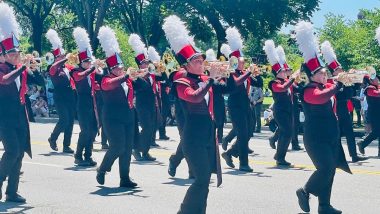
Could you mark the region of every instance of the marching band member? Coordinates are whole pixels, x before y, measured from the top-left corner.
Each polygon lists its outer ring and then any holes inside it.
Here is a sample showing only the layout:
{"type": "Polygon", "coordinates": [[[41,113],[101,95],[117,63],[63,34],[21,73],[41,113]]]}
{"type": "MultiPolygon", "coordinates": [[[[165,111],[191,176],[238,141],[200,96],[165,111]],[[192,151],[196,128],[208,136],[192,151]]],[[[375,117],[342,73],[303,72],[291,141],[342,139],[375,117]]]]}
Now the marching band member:
{"type": "Polygon", "coordinates": [[[336,101],[334,95],[342,88],[342,84],[338,78],[337,84],[333,84],[327,83],[327,74],[326,70],[322,65],[318,57],[319,50],[317,40],[314,36],[313,31],[313,27],[311,23],[302,21],[296,25],[296,38],[299,48],[303,55],[305,62],[302,67],[311,82],[305,88],[301,97],[305,116],[304,129],[304,146],[316,169],[303,188],[298,189],[296,192],[300,208],[305,212],[310,212],[309,199],[309,193],[317,196],[319,201],[318,214],[338,214],[342,212],[332,207],[330,203],[331,193],[336,168],[340,168],[349,173],[351,172],[345,158],[344,152],[342,146],[339,141],[339,127],[335,111],[336,107],[336,101]]]}
{"type": "Polygon", "coordinates": [[[95,68],[92,64],[92,50],[89,37],[85,29],[78,27],[73,30],[73,36],[76,42],[79,51],[78,58],[78,66],[72,70],[71,75],[75,82],[77,94],[77,110],[79,125],[81,130],[78,141],[77,148],[74,156],[75,158],[75,164],[82,166],[95,166],[97,163],[92,158],[93,143],[95,139],[98,129],[98,118],[96,110],[96,101],[94,96],[95,78],[95,68]]]}
{"type": "Polygon", "coordinates": [[[274,118],[278,126],[276,133],[278,130],[278,138],[277,151],[274,157],[276,161],[277,166],[284,166],[286,167],[292,164],[288,162],[285,159],[288,148],[292,138],[293,124],[293,113],[292,90],[292,85],[295,79],[299,72],[297,72],[291,75],[290,79],[287,79],[287,72],[283,65],[279,62],[279,58],[273,40],[267,40],[265,43],[264,49],[269,61],[272,66],[272,72],[276,78],[276,79],[269,82],[269,89],[272,91],[274,102],[273,108],[274,118]]]}
{"type": "MultiPolygon", "coordinates": [[[[133,153],[134,156],[137,161],[155,161],[157,158],[152,157],[149,152],[151,145],[155,145],[155,137],[157,126],[157,114],[159,110],[159,105],[158,100],[156,95],[157,91],[156,84],[156,76],[147,72],[143,79],[147,83],[149,83],[149,87],[139,90],[135,92],[136,98],[136,109],[138,117],[141,127],[141,131],[139,135],[139,148],[135,149],[133,153]]],[[[135,61],[140,69],[147,69],[150,63],[147,54],[147,50],[145,45],[137,34],[131,34],[128,41],[135,53],[135,61]]]]}
{"type": "MultiPolygon", "coordinates": [[[[106,25],[100,28],[98,36],[101,46],[106,56],[106,63],[108,68],[108,72],[101,81],[101,85],[104,102],[102,116],[103,128],[109,140],[109,148],[105,154],[102,162],[97,170],[97,174],[96,178],[98,183],[102,185],[105,183],[105,173],[110,171],[115,160],[119,158],[120,187],[134,188],[138,185],[130,179],[130,166],[131,156],[135,135],[135,110],[133,101],[134,97],[134,85],[133,81],[134,77],[130,77],[124,70],[124,65],[121,59],[119,45],[114,31],[106,25]]],[[[142,79],[137,78],[136,84],[142,79]]]]}
{"type": "MultiPolygon", "coordinates": [[[[335,97],[337,101],[337,112],[338,122],[340,130],[340,141],[343,135],[346,137],[348,149],[353,162],[355,162],[367,160],[367,158],[358,156],[357,152],[354,132],[353,127],[353,123],[349,112],[347,106],[348,101],[352,98],[354,94],[354,90],[353,86],[344,86],[336,93],[335,97]]],[[[333,77],[337,77],[340,73],[345,72],[342,68],[338,61],[335,53],[329,41],[326,41],[321,44],[321,52],[324,58],[328,65],[328,68],[333,77]]],[[[333,83],[334,81],[333,79],[329,79],[329,83],[333,83]]]]}
{"type": "MultiPolygon", "coordinates": [[[[157,117],[157,123],[156,128],[159,132],[159,140],[169,140],[169,137],[166,136],[166,120],[167,116],[170,112],[169,99],[167,92],[167,74],[163,71],[164,67],[161,63],[161,58],[155,48],[149,45],[148,50],[148,57],[150,61],[155,67],[154,71],[150,71],[151,78],[156,80],[155,85],[153,91],[156,97],[158,105],[156,119],[157,117]]],[[[153,135],[155,138],[156,130],[153,135]]]]}
{"type": "Polygon", "coordinates": [[[187,73],[186,77],[183,77],[176,80],[176,88],[177,92],[185,118],[182,136],[182,149],[190,169],[195,178],[194,182],[189,188],[183,201],[179,212],[180,214],[195,213],[206,213],[207,200],[209,189],[210,176],[212,172],[217,172],[218,178],[218,187],[221,183],[221,171],[219,159],[218,148],[216,144],[214,132],[213,94],[212,85],[214,80],[204,75],[204,70],[203,63],[205,56],[196,50],[190,42],[193,39],[188,36],[189,32],[183,22],[176,16],[173,15],[166,18],[163,25],[163,29],[170,45],[172,49],[176,54],[176,58],[179,63],[185,69],[187,73]]]}
{"type": "Polygon", "coordinates": [[[30,137],[29,123],[25,105],[25,96],[28,89],[27,84],[36,83],[43,85],[43,79],[39,73],[30,71],[30,61],[33,59],[21,59],[18,37],[19,37],[19,26],[17,22],[13,8],[1,1],[0,6],[0,49],[4,59],[4,62],[0,64],[0,135],[4,148],[4,152],[0,162],[0,200],[2,197],[2,186],[4,181],[8,178],[8,185],[6,191],[6,201],[11,202],[23,203],[27,200],[17,193],[19,184],[20,174],[24,152],[32,157],[30,137]]]}
{"type": "MultiPolygon", "coordinates": [[[[223,91],[218,91],[216,87],[214,87],[214,109],[215,119],[216,137],[218,144],[222,144],[223,134],[223,129],[226,117],[225,112],[225,104],[224,100],[223,91]]],[[[215,52],[211,49],[210,49],[206,51],[206,58],[205,60],[209,62],[217,61],[215,54],[215,52]]],[[[221,78],[216,81],[216,82],[220,84],[226,84],[227,78],[221,78]]]]}
{"type": "MultiPolygon", "coordinates": [[[[366,76],[365,80],[368,84],[364,92],[365,93],[368,105],[368,114],[369,122],[371,125],[371,131],[362,141],[358,143],[359,151],[363,154],[365,154],[365,149],[371,142],[377,138],[380,142],[380,114],[378,109],[380,105],[380,91],[379,82],[380,76],[376,75],[376,72],[373,68],[373,72],[370,72],[370,75],[366,76]]],[[[380,26],[376,30],[376,34],[375,38],[380,45],[380,26]]],[[[380,143],[378,145],[378,157],[380,157],[380,143]]]]}
{"type": "Polygon", "coordinates": [[[75,98],[75,85],[70,75],[70,73],[73,68],[73,66],[66,64],[67,60],[64,55],[65,53],[62,47],[62,42],[55,30],[51,29],[46,33],[47,40],[48,39],[52,46],[55,61],[51,66],[49,72],[54,88],[53,94],[55,106],[59,115],[59,119],[52,133],[48,140],[51,148],[55,151],[58,151],[57,143],[56,142],[61,132],[64,132],[63,149],[63,153],[75,153],[70,147],[75,114],[75,107],[76,103],[75,98]]]}
{"type": "Polygon", "coordinates": [[[228,98],[228,107],[230,111],[233,128],[237,136],[237,140],[233,146],[225,152],[221,154],[229,167],[234,168],[235,166],[232,160],[232,156],[238,156],[240,161],[239,170],[242,171],[251,172],[254,170],[249,166],[248,159],[248,144],[250,136],[253,132],[251,124],[252,120],[250,112],[250,105],[248,95],[249,90],[250,92],[251,78],[249,78],[252,72],[245,72],[244,70],[245,60],[241,52],[243,46],[243,42],[240,34],[236,28],[228,28],[226,31],[226,38],[232,51],[229,55],[231,61],[231,57],[236,57],[238,60],[238,64],[236,70],[231,74],[235,81],[236,87],[230,94],[228,98]]]}
{"type": "MultiPolygon", "coordinates": [[[[377,139],[380,139],[380,127],[379,123],[380,115],[378,111],[378,107],[380,106],[380,92],[379,81],[380,77],[377,75],[374,75],[370,76],[365,76],[365,81],[368,82],[368,86],[366,88],[364,92],[365,93],[368,104],[368,117],[370,121],[371,127],[371,131],[362,141],[358,143],[359,151],[363,154],[365,154],[365,148],[373,141],[377,139]]],[[[380,157],[380,145],[379,143],[378,150],[378,157],[380,157]]]]}
{"type": "MultiPolygon", "coordinates": [[[[292,89],[293,113],[293,128],[291,144],[292,144],[292,150],[297,151],[303,150],[302,149],[299,145],[298,137],[300,122],[300,107],[299,94],[302,88],[299,82],[295,81],[294,81],[292,85],[292,89]]],[[[287,63],[286,58],[285,52],[282,46],[278,46],[276,49],[279,59],[280,64],[283,65],[283,69],[287,72],[287,76],[290,77],[292,72],[292,70],[287,63]]],[[[280,133],[275,133],[275,135],[277,134],[278,135],[280,133]]]]}

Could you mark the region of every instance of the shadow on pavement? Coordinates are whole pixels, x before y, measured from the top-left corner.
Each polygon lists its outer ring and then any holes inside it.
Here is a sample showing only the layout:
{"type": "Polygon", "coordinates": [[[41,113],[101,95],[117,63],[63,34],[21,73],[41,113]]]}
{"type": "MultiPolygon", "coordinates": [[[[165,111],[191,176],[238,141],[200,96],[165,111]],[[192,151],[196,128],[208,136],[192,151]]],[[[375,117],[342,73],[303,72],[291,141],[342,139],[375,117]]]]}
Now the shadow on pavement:
{"type": "Polygon", "coordinates": [[[273,176],[266,175],[262,172],[255,171],[251,172],[247,172],[241,171],[237,169],[230,169],[232,170],[222,173],[225,174],[229,175],[246,176],[251,176],[260,177],[264,177],[268,178],[273,176]]]}
{"type": "Polygon", "coordinates": [[[94,171],[94,172],[96,171],[96,167],[92,166],[74,166],[72,167],[64,168],[64,170],[77,171],[94,171]]]}
{"type": "Polygon", "coordinates": [[[138,189],[134,189],[119,187],[113,187],[97,186],[99,189],[95,191],[90,193],[90,194],[102,196],[108,197],[106,196],[122,196],[129,195],[144,198],[148,198],[148,196],[139,195],[136,193],[139,193],[143,191],[144,190],[138,189]]]}
{"type": "Polygon", "coordinates": [[[176,178],[169,178],[171,181],[163,183],[162,184],[176,185],[179,186],[190,186],[194,181],[194,179],[190,179],[176,178]]]}
{"type": "Polygon", "coordinates": [[[0,202],[0,213],[24,213],[29,210],[33,209],[34,207],[26,205],[26,204],[15,203],[11,202],[0,202]]]}
{"type": "Polygon", "coordinates": [[[159,161],[139,161],[133,160],[135,161],[131,161],[131,164],[142,165],[153,165],[164,166],[168,166],[164,163],[159,161]]]}
{"type": "Polygon", "coordinates": [[[39,155],[47,157],[52,156],[73,156],[73,154],[66,153],[60,152],[51,152],[47,153],[37,154],[39,155]]]}

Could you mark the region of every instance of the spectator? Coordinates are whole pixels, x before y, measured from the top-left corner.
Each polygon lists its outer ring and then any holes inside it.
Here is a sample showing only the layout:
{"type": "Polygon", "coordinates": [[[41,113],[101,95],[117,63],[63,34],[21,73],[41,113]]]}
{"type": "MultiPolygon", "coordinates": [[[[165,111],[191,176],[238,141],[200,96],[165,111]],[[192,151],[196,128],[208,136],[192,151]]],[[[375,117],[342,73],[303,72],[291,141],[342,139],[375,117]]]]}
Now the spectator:
{"type": "Polygon", "coordinates": [[[44,98],[43,96],[39,96],[35,102],[32,105],[33,114],[36,116],[48,117],[48,107],[47,103],[44,98]]]}

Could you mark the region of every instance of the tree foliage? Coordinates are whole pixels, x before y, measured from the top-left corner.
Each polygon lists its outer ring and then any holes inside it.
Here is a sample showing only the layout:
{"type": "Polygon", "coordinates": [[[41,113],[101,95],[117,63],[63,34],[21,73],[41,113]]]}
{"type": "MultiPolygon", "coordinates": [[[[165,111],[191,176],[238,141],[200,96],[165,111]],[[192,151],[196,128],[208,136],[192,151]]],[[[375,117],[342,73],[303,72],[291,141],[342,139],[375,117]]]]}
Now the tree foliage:
{"type": "Polygon", "coordinates": [[[343,16],[337,16],[332,14],[326,15],[326,22],[319,32],[321,41],[328,40],[332,43],[339,61],[345,69],[355,68],[359,69],[364,68],[369,65],[373,65],[378,69],[380,69],[380,50],[378,42],[375,39],[375,30],[380,24],[380,9],[375,9],[373,10],[363,10],[362,13],[364,15],[363,19],[352,21],[346,21],[343,16]]]}

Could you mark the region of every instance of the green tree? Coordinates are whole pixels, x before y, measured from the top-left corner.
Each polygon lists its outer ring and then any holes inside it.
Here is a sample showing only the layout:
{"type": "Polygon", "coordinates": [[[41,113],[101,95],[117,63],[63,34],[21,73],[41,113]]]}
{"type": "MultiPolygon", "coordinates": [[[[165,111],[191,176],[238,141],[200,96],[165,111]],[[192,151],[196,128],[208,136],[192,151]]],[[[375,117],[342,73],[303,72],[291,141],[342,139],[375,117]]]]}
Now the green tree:
{"type": "Polygon", "coordinates": [[[9,0],[5,1],[8,2],[15,7],[16,12],[27,18],[23,19],[27,23],[24,25],[22,25],[23,29],[27,29],[29,24],[31,31],[31,41],[33,45],[34,50],[36,50],[41,53],[42,49],[42,37],[46,29],[44,24],[49,15],[56,5],[56,0],[39,0],[35,1],[27,0],[9,0]]]}
{"type": "Polygon", "coordinates": [[[319,31],[321,41],[328,40],[332,43],[339,61],[345,69],[356,68],[364,68],[369,65],[373,65],[378,69],[380,69],[380,62],[379,58],[380,54],[380,48],[378,43],[375,39],[375,30],[380,24],[380,9],[375,9],[373,10],[362,10],[362,14],[364,15],[363,19],[354,21],[346,21],[343,16],[338,16],[331,14],[327,14],[325,24],[319,31]]]}

